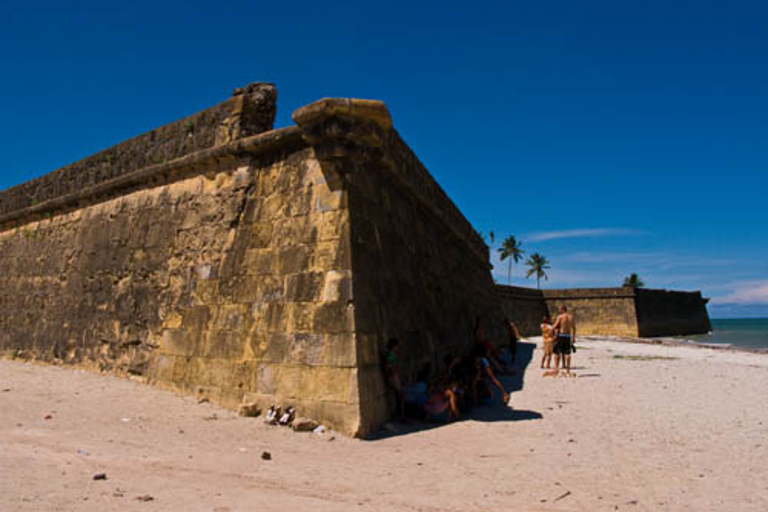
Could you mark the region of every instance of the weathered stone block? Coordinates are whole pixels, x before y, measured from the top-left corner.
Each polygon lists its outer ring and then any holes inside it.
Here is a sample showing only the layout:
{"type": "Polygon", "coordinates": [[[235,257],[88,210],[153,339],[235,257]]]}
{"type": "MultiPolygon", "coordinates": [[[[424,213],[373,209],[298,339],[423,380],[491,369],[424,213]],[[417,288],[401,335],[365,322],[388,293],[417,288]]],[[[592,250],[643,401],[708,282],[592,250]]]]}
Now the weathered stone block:
{"type": "Polygon", "coordinates": [[[219,286],[219,293],[230,302],[239,303],[252,303],[258,301],[260,292],[259,287],[262,282],[259,276],[245,275],[241,275],[231,277],[225,280],[220,281],[219,286]]]}
{"type": "Polygon", "coordinates": [[[174,363],[174,368],[173,373],[172,382],[177,383],[183,383],[188,382],[188,373],[190,365],[192,358],[188,357],[176,357],[174,363]]]}
{"type": "Polygon", "coordinates": [[[340,302],[352,300],[352,272],[348,270],[342,271],[331,270],[326,273],[324,281],[323,290],[320,296],[320,300],[324,302],[340,302]]]}
{"type": "Polygon", "coordinates": [[[208,306],[196,306],[191,308],[187,309],[182,312],[182,317],[181,328],[184,330],[194,332],[201,332],[207,329],[208,324],[210,317],[210,310],[208,306]]]}
{"type": "Polygon", "coordinates": [[[338,367],[354,367],[358,362],[359,354],[359,350],[357,346],[356,334],[350,333],[342,333],[338,334],[324,334],[325,342],[325,349],[324,360],[326,365],[338,367]]]}
{"type": "Polygon", "coordinates": [[[277,251],[270,249],[254,249],[246,252],[245,258],[243,264],[243,269],[246,274],[261,275],[269,275],[277,273],[277,251]]]}
{"type": "Polygon", "coordinates": [[[175,361],[175,356],[171,355],[156,355],[150,364],[148,376],[151,381],[155,381],[172,382],[173,376],[173,372],[175,361]]]}
{"type": "Polygon", "coordinates": [[[348,231],[348,224],[349,218],[347,210],[335,210],[326,212],[320,213],[319,224],[318,241],[324,241],[335,240],[343,237],[348,231]]]}
{"type": "Polygon", "coordinates": [[[288,205],[287,215],[295,217],[307,215],[311,211],[313,198],[313,192],[311,187],[304,187],[306,188],[301,188],[294,191],[285,199],[288,205]]]}
{"type": "Polygon", "coordinates": [[[381,354],[383,345],[381,335],[377,333],[369,333],[359,332],[356,334],[357,342],[357,350],[355,351],[357,355],[357,360],[360,365],[368,365],[380,363],[381,354]]]}
{"type": "Polygon", "coordinates": [[[351,304],[344,302],[335,302],[333,303],[326,303],[317,307],[313,320],[313,331],[320,333],[342,333],[354,331],[354,309],[351,304]]]}
{"type": "Polygon", "coordinates": [[[183,330],[169,330],[164,331],[162,336],[160,349],[162,353],[170,355],[191,356],[196,354],[199,349],[200,333],[183,330]]]}
{"type": "Polygon", "coordinates": [[[240,332],[224,331],[213,331],[205,334],[205,347],[202,355],[207,358],[236,359],[243,357],[245,350],[245,345],[246,335],[240,332]]]}
{"type": "Polygon", "coordinates": [[[346,402],[348,396],[349,370],[329,367],[304,367],[300,369],[299,396],[305,399],[314,399],[320,401],[327,401],[346,402]]]}
{"type": "Polygon", "coordinates": [[[269,246],[272,238],[273,224],[269,222],[258,222],[260,223],[253,224],[251,228],[251,238],[249,242],[249,247],[254,248],[265,248],[269,246]]]}
{"type": "Polygon", "coordinates": [[[238,304],[236,305],[223,305],[217,308],[216,320],[213,329],[220,331],[248,331],[253,320],[250,314],[250,306],[246,304],[238,304]]]}
{"type": "Polygon", "coordinates": [[[278,367],[271,365],[259,364],[256,374],[256,391],[261,394],[274,395],[277,391],[277,385],[278,367]]]}
{"type": "Polygon", "coordinates": [[[309,248],[303,245],[294,245],[281,248],[278,255],[278,260],[277,269],[280,274],[290,274],[304,271],[307,268],[309,260],[309,248]]]}
{"type": "Polygon", "coordinates": [[[289,335],[281,332],[270,332],[266,334],[265,349],[261,356],[262,359],[270,363],[279,364],[289,361],[289,348],[290,344],[289,335]]]}
{"type": "Polygon", "coordinates": [[[312,318],[314,313],[315,305],[307,302],[300,303],[288,303],[288,323],[287,328],[288,332],[307,332],[311,330],[312,326],[312,318]]]}
{"type": "Polygon", "coordinates": [[[290,344],[289,349],[289,362],[293,364],[317,365],[324,363],[324,345],[325,339],[323,335],[303,332],[296,332],[289,335],[290,344]]]}
{"type": "Polygon", "coordinates": [[[284,365],[279,367],[279,378],[276,384],[276,395],[285,398],[296,398],[299,394],[300,376],[301,368],[293,366],[286,366],[284,365]]]}
{"type": "Polygon", "coordinates": [[[324,275],[320,272],[304,272],[290,275],[285,278],[285,289],[284,296],[285,300],[293,302],[313,302],[320,298],[324,280],[324,275]]]}

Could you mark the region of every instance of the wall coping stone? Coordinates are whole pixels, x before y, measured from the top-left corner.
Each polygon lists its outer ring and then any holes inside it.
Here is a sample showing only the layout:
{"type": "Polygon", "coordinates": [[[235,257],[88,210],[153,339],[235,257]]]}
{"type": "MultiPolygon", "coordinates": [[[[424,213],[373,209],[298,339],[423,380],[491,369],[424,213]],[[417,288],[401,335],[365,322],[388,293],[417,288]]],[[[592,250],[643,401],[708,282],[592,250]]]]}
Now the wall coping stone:
{"type": "Polygon", "coordinates": [[[250,156],[257,156],[289,150],[306,148],[306,146],[297,127],[291,126],[240,139],[221,145],[191,153],[170,161],[142,168],[70,194],[47,200],[25,208],[0,215],[0,233],[21,224],[42,220],[47,216],[98,203],[110,198],[122,196],[143,188],[148,188],[209,172],[211,164],[219,164],[250,156]]]}
{"type": "Polygon", "coordinates": [[[454,235],[456,240],[470,249],[484,265],[490,266],[488,247],[476,231],[413,152],[394,129],[388,109],[382,101],[345,98],[324,98],[296,110],[292,117],[302,131],[305,139],[315,150],[316,158],[342,177],[351,172],[370,161],[381,161],[389,172],[389,177],[397,181],[422,208],[454,235]],[[415,167],[418,172],[408,171],[415,167]]]}
{"type": "Polygon", "coordinates": [[[273,83],[257,82],[234,90],[233,95],[225,101],[176,121],[158,127],[147,132],[125,140],[110,147],[53,171],[0,192],[0,217],[49,200],[66,196],[153,165],[171,161],[186,155],[272,130],[276,113],[277,91],[273,83]]]}

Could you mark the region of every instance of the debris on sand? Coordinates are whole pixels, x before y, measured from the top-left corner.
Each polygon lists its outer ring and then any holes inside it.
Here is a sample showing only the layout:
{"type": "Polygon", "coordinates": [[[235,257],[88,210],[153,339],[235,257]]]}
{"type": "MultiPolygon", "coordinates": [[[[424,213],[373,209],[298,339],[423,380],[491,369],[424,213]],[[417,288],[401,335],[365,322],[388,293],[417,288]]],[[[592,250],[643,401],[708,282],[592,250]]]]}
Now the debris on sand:
{"type": "Polygon", "coordinates": [[[319,423],[313,419],[300,417],[294,419],[292,423],[292,427],[294,431],[299,432],[310,432],[314,430],[319,427],[319,423]]]}
{"type": "Polygon", "coordinates": [[[106,473],[98,473],[93,476],[93,480],[107,480],[107,476],[106,473]]]}
{"type": "Polygon", "coordinates": [[[261,453],[261,459],[267,461],[272,460],[271,452],[265,451],[261,453]]]}
{"type": "Polygon", "coordinates": [[[241,403],[238,408],[238,415],[242,417],[258,417],[262,412],[258,404],[254,402],[248,403],[241,403]]]}

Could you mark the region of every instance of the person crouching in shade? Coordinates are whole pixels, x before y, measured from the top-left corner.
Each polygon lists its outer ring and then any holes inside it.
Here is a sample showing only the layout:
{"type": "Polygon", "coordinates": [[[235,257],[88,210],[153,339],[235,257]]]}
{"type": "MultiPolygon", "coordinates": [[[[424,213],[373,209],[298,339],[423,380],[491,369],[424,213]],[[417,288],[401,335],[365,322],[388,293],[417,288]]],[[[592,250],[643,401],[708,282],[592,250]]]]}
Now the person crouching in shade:
{"type": "Polygon", "coordinates": [[[500,391],[504,404],[508,404],[510,397],[494,373],[486,350],[481,346],[476,345],[474,353],[475,365],[477,371],[475,380],[474,378],[472,393],[475,398],[476,403],[480,403],[480,392],[482,387],[482,393],[490,406],[493,401],[493,390],[491,386],[495,387],[500,391]]]}
{"type": "Polygon", "coordinates": [[[385,356],[385,376],[387,384],[392,390],[395,395],[398,409],[398,413],[400,420],[405,420],[405,397],[400,378],[400,374],[398,357],[399,351],[399,341],[395,338],[390,338],[387,344],[387,352],[385,356]]]}
{"type": "Polygon", "coordinates": [[[509,341],[509,347],[511,358],[511,363],[514,364],[516,363],[516,358],[517,344],[521,337],[518,329],[515,323],[511,321],[507,318],[504,319],[504,324],[507,329],[508,333],[509,341]]]}

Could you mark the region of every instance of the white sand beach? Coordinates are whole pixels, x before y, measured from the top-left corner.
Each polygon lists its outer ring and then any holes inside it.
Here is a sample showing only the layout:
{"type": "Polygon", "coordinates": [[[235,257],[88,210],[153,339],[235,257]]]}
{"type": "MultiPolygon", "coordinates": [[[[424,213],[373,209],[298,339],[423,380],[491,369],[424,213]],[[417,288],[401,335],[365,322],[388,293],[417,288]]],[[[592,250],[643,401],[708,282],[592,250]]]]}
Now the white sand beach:
{"type": "MultiPolygon", "coordinates": [[[[297,434],[285,428],[266,426],[260,418],[239,418],[232,411],[121,378],[97,375],[76,369],[2,360],[0,369],[0,511],[81,510],[170,511],[312,510],[451,511],[519,510],[536,511],[766,511],[768,501],[768,355],[684,347],[644,345],[592,339],[582,341],[573,362],[578,378],[544,378],[538,366],[540,350],[531,351],[531,340],[521,345],[520,356],[533,359],[511,399],[512,411],[502,407],[478,409],[470,420],[369,441],[348,439],[336,434],[297,434]],[[106,480],[93,480],[96,473],[106,473],[106,480]],[[261,460],[263,451],[270,452],[272,460],[261,460]]],[[[505,379],[514,389],[521,380],[505,379]]]]}

